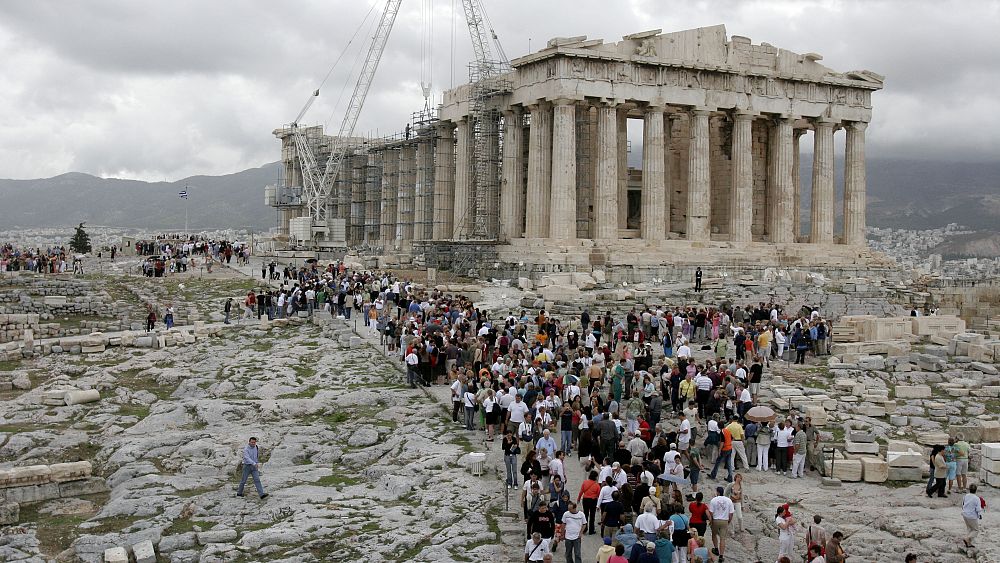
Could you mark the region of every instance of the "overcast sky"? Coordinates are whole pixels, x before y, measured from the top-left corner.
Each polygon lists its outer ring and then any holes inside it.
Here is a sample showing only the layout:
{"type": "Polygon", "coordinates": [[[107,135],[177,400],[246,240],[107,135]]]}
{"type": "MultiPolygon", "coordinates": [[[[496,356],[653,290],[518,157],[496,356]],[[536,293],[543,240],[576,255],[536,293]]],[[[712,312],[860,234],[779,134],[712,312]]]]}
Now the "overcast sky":
{"type": "MultiPolygon", "coordinates": [[[[279,142],[270,135],[273,128],[292,121],[339,55],[344,53],[304,122],[326,124],[335,131],[355,78],[351,74],[372,33],[368,26],[348,48],[348,40],[376,4],[367,22],[376,19],[385,0],[247,1],[238,2],[105,0],[82,2],[35,0],[0,3],[0,178],[38,178],[75,170],[104,176],[175,180],[189,175],[229,173],[279,159],[279,142]]],[[[542,47],[551,37],[581,35],[613,41],[626,34],[659,27],[667,31],[724,23],[728,32],[801,53],[817,51],[834,70],[869,69],[886,76],[886,89],[874,95],[874,119],[869,131],[869,156],[954,160],[1000,160],[1000,1],[985,1],[666,2],[661,0],[485,0],[492,24],[511,59],[542,47]]],[[[472,51],[459,0],[404,0],[356,132],[384,134],[399,129],[423,103],[419,81],[430,77],[436,101],[442,89],[464,80],[472,51]],[[432,57],[423,57],[423,34],[431,35],[432,57]]]]}

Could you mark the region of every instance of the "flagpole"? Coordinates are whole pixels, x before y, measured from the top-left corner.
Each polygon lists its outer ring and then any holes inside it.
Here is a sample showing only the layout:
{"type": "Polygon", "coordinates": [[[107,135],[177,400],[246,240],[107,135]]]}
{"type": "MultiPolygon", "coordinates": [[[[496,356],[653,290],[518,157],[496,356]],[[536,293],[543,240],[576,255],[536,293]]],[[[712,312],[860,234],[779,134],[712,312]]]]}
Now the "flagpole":
{"type": "MultiPolygon", "coordinates": [[[[188,235],[188,201],[189,197],[185,197],[185,227],[184,232],[186,238],[188,235]]],[[[185,185],[185,192],[187,196],[187,190],[189,186],[185,185]]]]}

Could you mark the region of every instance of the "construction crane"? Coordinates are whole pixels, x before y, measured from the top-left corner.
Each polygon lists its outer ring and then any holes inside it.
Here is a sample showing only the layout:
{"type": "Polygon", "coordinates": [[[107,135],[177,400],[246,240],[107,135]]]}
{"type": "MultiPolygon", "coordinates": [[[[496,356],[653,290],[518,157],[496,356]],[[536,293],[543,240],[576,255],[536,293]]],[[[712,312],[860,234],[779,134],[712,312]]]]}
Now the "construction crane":
{"type": "Polygon", "coordinates": [[[310,221],[313,235],[329,233],[328,218],[328,204],[334,181],[342,168],[358,118],[369,90],[399,9],[402,0],[388,0],[382,13],[338,133],[333,139],[329,157],[323,169],[319,169],[310,145],[298,123],[318,95],[319,89],[315,92],[292,125],[295,145],[302,169],[303,183],[303,197],[308,215],[304,217],[310,221]]]}
{"type": "MultiPolygon", "coordinates": [[[[499,117],[497,108],[490,103],[493,98],[511,91],[509,85],[499,77],[510,70],[510,64],[480,0],[463,0],[463,6],[476,60],[470,67],[470,80],[472,87],[469,119],[472,126],[473,163],[475,184],[479,195],[468,208],[474,210],[474,222],[472,226],[472,238],[489,240],[496,239],[499,234],[498,208],[499,204],[499,188],[497,177],[499,143],[493,142],[499,138],[499,117]],[[494,58],[491,42],[496,46],[499,59],[494,58]]],[[[467,222],[470,218],[461,218],[467,222]]]]}
{"type": "MultiPolygon", "coordinates": [[[[338,133],[332,140],[329,157],[322,171],[316,161],[312,145],[299,123],[319,95],[319,89],[315,90],[291,126],[293,141],[302,171],[303,194],[307,215],[292,220],[297,222],[308,221],[312,235],[329,234],[328,205],[334,184],[349,150],[355,127],[400,7],[402,0],[387,0],[338,133]]],[[[496,109],[487,107],[490,97],[507,90],[497,85],[496,78],[510,69],[510,64],[493,30],[480,0],[463,0],[463,7],[476,58],[471,70],[474,96],[471,115],[474,124],[473,133],[476,178],[479,186],[489,182],[491,164],[487,158],[487,137],[497,133],[487,129],[494,120],[496,109]],[[500,59],[494,59],[491,43],[496,46],[500,59]]],[[[496,228],[485,224],[486,203],[477,198],[476,209],[477,222],[475,235],[482,237],[496,236],[496,228]]],[[[427,88],[422,84],[427,98],[427,88]]]]}

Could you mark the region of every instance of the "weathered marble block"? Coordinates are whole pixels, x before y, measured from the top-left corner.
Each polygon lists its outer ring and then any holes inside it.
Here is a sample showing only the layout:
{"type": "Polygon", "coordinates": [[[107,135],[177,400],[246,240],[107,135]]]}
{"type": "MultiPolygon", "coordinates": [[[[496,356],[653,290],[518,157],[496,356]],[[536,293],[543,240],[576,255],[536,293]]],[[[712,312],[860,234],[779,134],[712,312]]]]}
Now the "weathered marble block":
{"type": "Polygon", "coordinates": [[[983,443],[981,447],[982,455],[984,459],[996,460],[1000,460],[1000,443],[983,443]]]}
{"type": "Polygon", "coordinates": [[[895,395],[897,399],[917,399],[930,398],[932,395],[932,391],[930,387],[926,385],[897,385],[895,388],[895,395]]]}
{"type": "Polygon", "coordinates": [[[135,563],[156,563],[156,555],[153,544],[150,540],[145,540],[132,546],[132,551],[135,558],[135,563]]]}
{"type": "Polygon", "coordinates": [[[845,441],[845,452],[856,454],[879,454],[879,445],[875,443],[853,442],[848,440],[849,441],[845,441]]]}
{"type": "Polygon", "coordinates": [[[863,477],[865,482],[876,483],[882,483],[888,480],[889,466],[887,462],[879,458],[867,457],[860,458],[863,468],[863,477]]]}
{"type": "Polygon", "coordinates": [[[49,465],[51,481],[59,483],[83,479],[92,475],[92,464],[88,461],[73,462],[49,465]]]}
{"type": "Polygon", "coordinates": [[[129,563],[129,556],[127,550],[123,547],[114,547],[104,550],[104,563],[129,563]]]}
{"type": "Polygon", "coordinates": [[[852,481],[854,482],[863,480],[863,467],[861,461],[853,459],[836,459],[834,463],[828,461],[824,461],[825,473],[842,481],[852,481]]]}

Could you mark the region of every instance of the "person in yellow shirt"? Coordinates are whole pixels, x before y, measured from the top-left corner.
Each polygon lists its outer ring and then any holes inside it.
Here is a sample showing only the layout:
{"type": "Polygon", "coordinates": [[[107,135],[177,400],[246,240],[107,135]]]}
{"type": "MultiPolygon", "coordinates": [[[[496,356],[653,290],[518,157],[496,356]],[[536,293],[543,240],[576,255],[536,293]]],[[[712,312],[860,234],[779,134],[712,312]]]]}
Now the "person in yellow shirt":
{"type": "Polygon", "coordinates": [[[696,399],[697,391],[697,386],[691,376],[687,375],[683,381],[681,381],[679,389],[680,395],[684,400],[683,402],[692,401],[696,399]]]}
{"type": "Polygon", "coordinates": [[[772,338],[772,333],[770,328],[768,328],[761,332],[758,337],[758,354],[763,356],[767,366],[769,367],[770,350],[772,338]]]}
{"type": "Polygon", "coordinates": [[[744,444],[745,435],[744,428],[736,418],[732,418],[726,427],[730,432],[732,436],[734,456],[733,461],[735,466],[738,457],[746,470],[750,468],[744,444]]]}

